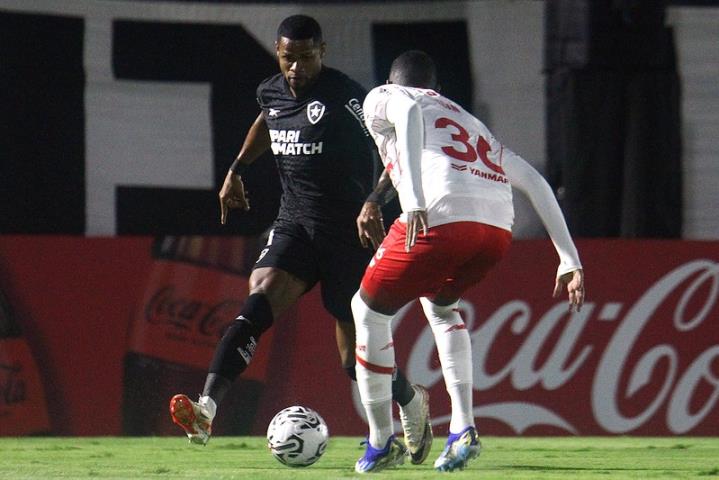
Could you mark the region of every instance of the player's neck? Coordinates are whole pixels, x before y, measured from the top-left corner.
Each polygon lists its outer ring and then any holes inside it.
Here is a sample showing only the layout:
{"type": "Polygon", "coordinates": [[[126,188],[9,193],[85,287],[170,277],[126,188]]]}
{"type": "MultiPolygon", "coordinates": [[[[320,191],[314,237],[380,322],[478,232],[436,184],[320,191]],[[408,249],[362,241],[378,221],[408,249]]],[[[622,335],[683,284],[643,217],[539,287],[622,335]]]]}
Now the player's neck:
{"type": "Polygon", "coordinates": [[[293,97],[297,99],[306,96],[312,89],[312,88],[316,82],[313,83],[301,89],[292,89],[294,88],[288,86],[290,92],[293,97]]]}

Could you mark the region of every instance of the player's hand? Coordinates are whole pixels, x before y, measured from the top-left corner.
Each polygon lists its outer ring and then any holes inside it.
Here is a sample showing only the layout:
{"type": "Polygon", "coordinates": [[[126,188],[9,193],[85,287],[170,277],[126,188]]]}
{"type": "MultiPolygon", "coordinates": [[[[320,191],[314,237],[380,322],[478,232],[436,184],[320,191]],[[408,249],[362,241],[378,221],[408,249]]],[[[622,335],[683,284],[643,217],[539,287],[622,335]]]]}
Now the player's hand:
{"type": "Polygon", "coordinates": [[[584,277],[583,270],[579,269],[565,274],[556,279],[555,285],[553,293],[553,297],[558,297],[562,292],[565,286],[568,294],[569,304],[569,312],[574,311],[579,312],[584,302],[585,298],[584,277]]]}
{"type": "Polygon", "coordinates": [[[428,221],[427,212],[424,208],[420,210],[414,210],[407,212],[407,223],[405,245],[405,251],[409,253],[411,249],[415,244],[421,228],[423,235],[427,236],[428,228],[428,221]]]}
{"type": "Polygon", "coordinates": [[[247,212],[250,208],[249,202],[246,197],[245,192],[244,185],[240,176],[229,170],[219,194],[219,198],[221,210],[221,224],[226,224],[228,214],[230,209],[241,208],[247,212]]]}
{"type": "Polygon", "coordinates": [[[376,250],[382,242],[385,236],[385,232],[382,213],[381,209],[378,203],[372,202],[365,202],[357,218],[356,222],[358,230],[359,239],[363,247],[368,248],[369,244],[376,250]]]}

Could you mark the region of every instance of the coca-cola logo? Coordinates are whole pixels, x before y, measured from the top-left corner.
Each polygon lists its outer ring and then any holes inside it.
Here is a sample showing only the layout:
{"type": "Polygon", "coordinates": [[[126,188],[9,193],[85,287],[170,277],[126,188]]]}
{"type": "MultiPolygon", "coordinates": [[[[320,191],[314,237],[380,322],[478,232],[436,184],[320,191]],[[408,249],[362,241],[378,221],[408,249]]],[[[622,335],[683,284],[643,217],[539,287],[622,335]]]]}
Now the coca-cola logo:
{"type": "Polygon", "coordinates": [[[18,363],[12,364],[0,364],[0,404],[10,406],[14,404],[23,403],[26,399],[26,386],[25,381],[21,378],[22,366],[18,363]]]}
{"type": "MultiPolygon", "coordinates": [[[[475,306],[469,301],[460,302],[460,307],[472,340],[473,356],[473,386],[487,401],[473,409],[475,417],[490,418],[509,426],[518,435],[535,425],[548,425],[573,434],[582,434],[576,416],[583,413],[560,408],[554,403],[543,404],[525,391],[560,391],[573,381],[581,380],[590,385],[579,391],[571,391],[571,395],[586,395],[586,402],[595,423],[606,433],[629,433],[651,421],[660,421],[668,432],[681,434],[689,432],[703,421],[717,406],[719,397],[719,338],[695,333],[703,323],[716,319],[717,298],[719,290],[719,264],[710,260],[694,260],[675,268],[646,289],[633,304],[625,306],[622,302],[586,303],[580,312],[568,313],[564,303],[554,305],[538,318],[528,302],[520,299],[509,300],[495,310],[475,329],[475,306]],[[584,334],[595,321],[617,326],[608,337],[598,338],[590,334],[584,334]],[[693,334],[692,358],[682,357],[680,363],[679,337],[693,334]],[[514,399],[498,398],[498,385],[511,385],[514,399]],[[514,345],[510,353],[497,354],[508,345],[514,345]],[[502,365],[498,369],[495,360],[503,357],[502,365]],[[489,358],[495,359],[493,366],[489,369],[489,358]],[[635,394],[642,389],[641,402],[635,394]]],[[[430,326],[425,326],[413,345],[407,361],[406,373],[409,378],[430,388],[443,380],[441,370],[433,361],[435,345],[430,326]]],[[[396,329],[412,306],[398,312],[393,325],[396,329]]],[[[435,424],[448,423],[450,414],[433,416],[435,424]]],[[[355,390],[354,403],[358,413],[364,418],[362,405],[355,390]]]]}
{"type": "Polygon", "coordinates": [[[224,299],[212,302],[190,297],[185,297],[177,293],[177,288],[171,284],[160,288],[151,296],[144,308],[144,317],[147,322],[154,325],[166,325],[178,330],[210,337],[221,337],[225,328],[232,320],[243,304],[241,301],[233,299],[224,299]]]}

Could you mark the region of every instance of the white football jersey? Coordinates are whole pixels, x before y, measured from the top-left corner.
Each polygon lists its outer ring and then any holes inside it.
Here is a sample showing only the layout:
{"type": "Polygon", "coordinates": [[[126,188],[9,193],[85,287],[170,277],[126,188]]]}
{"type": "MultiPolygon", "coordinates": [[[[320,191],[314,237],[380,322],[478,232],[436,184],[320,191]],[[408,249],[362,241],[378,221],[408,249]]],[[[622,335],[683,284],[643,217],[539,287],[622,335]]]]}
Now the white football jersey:
{"type": "Polygon", "coordinates": [[[424,124],[424,141],[421,160],[422,189],[425,199],[430,227],[453,222],[472,221],[493,225],[511,231],[514,215],[510,183],[502,167],[503,163],[515,155],[498,142],[483,123],[454,102],[432,90],[406,87],[388,83],[369,91],[364,103],[365,122],[378,147],[383,161],[395,186],[399,185],[402,173],[399,168],[394,125],[387,120],[386,109],[388,100],[395,95],[405,95],[411,98],[420,106],[424,124]]]}

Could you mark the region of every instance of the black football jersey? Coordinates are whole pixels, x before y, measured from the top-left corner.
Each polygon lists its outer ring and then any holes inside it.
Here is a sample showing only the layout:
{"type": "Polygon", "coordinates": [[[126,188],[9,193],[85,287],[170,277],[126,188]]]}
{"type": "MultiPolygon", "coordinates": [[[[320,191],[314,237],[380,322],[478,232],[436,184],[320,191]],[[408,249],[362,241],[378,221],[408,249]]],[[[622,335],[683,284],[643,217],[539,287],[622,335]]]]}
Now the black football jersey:
{"type": "Polygon", "coordinates": [[[362,86],[337,70],[324,66],[315,84],[307,94],[298,98],[293,97],[282,74],[277,74],[263,81],[257,89],[257,98],[270,133],[271,146],[277,165],[283,191],[278,220],[287,220],[311,226],[329,226],[355,230],[355,220],[364,201],[371,190],[377,174],[378,160],[374,144],[363,123],[362,103],[367,92],[362,86]]]}

